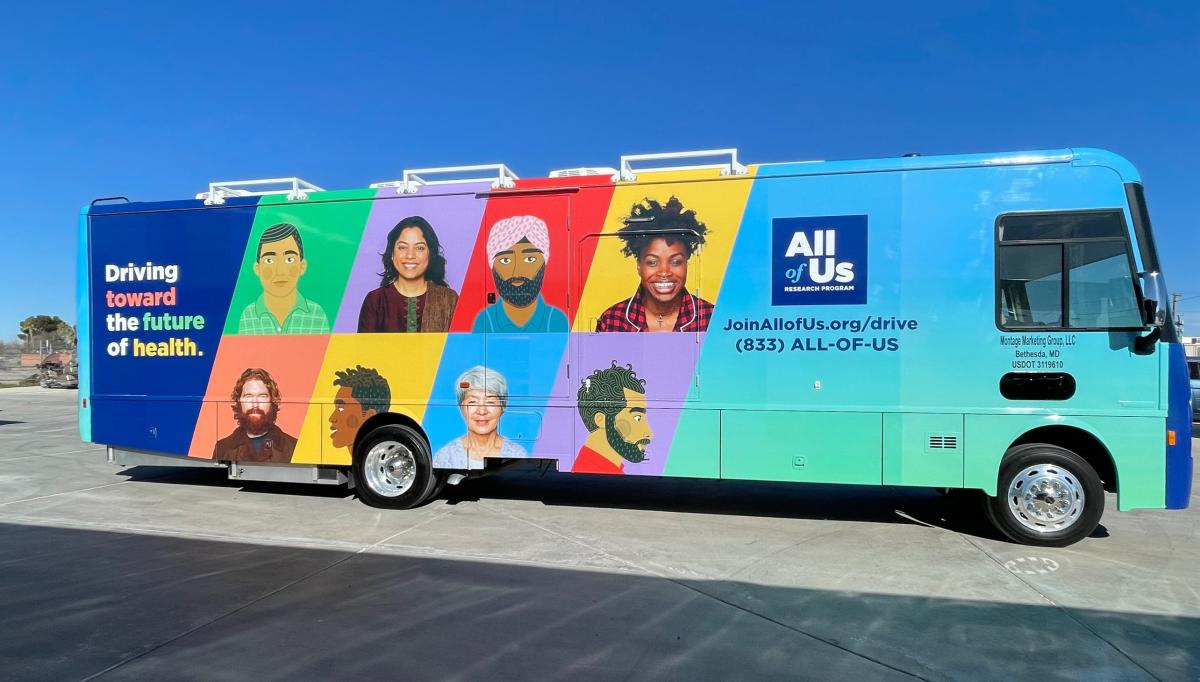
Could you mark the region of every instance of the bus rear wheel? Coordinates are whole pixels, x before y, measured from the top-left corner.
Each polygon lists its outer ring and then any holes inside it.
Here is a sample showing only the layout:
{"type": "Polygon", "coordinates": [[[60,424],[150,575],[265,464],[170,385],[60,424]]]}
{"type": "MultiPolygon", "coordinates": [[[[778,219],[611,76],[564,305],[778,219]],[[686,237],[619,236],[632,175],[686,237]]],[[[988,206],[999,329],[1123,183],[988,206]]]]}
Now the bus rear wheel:
{"type": "Polygon", "coordinates": [[[1070,545],[1091,534],[1098,524],[1104,509],[1104,490],[1098,474],[1084,459],[1070,450],[1047,444],[1026,444],[1009,449],[1002,461],[997,496],[987,498],[984,507],[989,520],[1003,534],[1014,542],[1036,546],[1059,547],[1070,545]]]}
{"type": "Polygon", "coordinates": [[[408,425],[388,424],[375,428],[362,439],[356,449],[353,465],[356,489],[362,501],[372,507],[398,509],[407,509],[416,507],[430,498],[438,482],[438,477],[433,469],[429,446],[422,435],[408,425]]]}

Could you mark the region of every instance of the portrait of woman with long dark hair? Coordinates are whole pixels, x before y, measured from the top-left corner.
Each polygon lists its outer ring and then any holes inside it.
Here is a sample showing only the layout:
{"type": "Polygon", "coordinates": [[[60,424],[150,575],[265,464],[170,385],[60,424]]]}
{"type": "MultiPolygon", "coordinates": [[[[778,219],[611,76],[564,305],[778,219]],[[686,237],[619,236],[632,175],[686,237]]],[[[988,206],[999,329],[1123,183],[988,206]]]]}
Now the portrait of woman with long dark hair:
{"type": "Polygon", "coordinates": [[[386,247],[381,256],[383,268],[380,287],[369,292],[364,298],[359,315],[358,333],[444,332],[448,330],[459,295],[449,287],[445,279],[446,261],[435,231],[428,221],[418,215],[402,219],[388,234],[386,247]]]}

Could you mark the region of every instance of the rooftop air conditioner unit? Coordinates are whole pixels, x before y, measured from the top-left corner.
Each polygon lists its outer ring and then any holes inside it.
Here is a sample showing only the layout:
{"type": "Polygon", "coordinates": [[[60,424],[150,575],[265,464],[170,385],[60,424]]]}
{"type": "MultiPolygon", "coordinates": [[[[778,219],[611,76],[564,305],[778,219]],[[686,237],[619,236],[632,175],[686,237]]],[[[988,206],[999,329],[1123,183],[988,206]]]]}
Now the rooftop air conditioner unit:
{"type": "Polygon", "coordinates": [[[617,173],[617,169],[606,167],[581,167],[575,168],[554,170],[549,173],[549,178],[577,177],[581,176],[614,175],[617,173]]]}

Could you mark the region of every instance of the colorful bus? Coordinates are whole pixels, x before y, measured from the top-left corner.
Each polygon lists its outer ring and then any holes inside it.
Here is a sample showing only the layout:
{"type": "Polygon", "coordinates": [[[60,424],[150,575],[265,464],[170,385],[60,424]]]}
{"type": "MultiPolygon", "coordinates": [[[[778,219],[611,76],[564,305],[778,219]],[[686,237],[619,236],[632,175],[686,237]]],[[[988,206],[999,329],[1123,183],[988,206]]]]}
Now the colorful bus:
{"type": "Polygon", "coordinates": [[[409,509],[485,469],[528,460],[573,473],[923,487],[982,491],[990,521],[1014,542],[1066,545],[1092,533],[1112,491],[1121,510],[1186,508],[1192,482],[1190,398],[1184,353],[1170,319],[1140,176],[1129,162],[1104,150],[1068,149],[1017,153],[741,165],[734,149],[621,157],[620,168],[576,168],[522,180],[503,165],[413,170],[363,190],[327,191],[297,178],[212,184],[193,200],[145,203],[99,200],[82,211],[79,226],[80,427],[83,440],[106,445],[111,462],[226,467],[231,479],[350,484],[366,504],[409,509]]]}

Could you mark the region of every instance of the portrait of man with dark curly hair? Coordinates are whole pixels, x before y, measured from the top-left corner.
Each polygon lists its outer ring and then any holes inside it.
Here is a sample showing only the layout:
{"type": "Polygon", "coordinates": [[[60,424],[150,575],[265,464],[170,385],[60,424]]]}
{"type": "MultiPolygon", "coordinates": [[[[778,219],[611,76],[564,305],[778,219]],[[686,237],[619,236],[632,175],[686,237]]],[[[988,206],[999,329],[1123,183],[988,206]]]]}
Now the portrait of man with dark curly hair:
{"type": "Polygon", "coordinates": [[[645,380],[638,377],[631,366],[620,367],[614,362],[611,367],[597,370],[583,380],[577,395],[578,412],[588,434],[572,466],[572,473],[624,474],[624,462],[638,463],[645,460],[653,433],[648,422],[645,380]]]}
{"type": "Polygon", "coordinates": [[[338,388],[334,398],[334,405],[329,417],[329,435],[332,446],[339,448],[353,448],[360,428],[368,420],[377,414],[389,412],[391,404],[391,391],[387,380],[375,369],[358,366],[337,371],[332,384],[338,388]]]}
{"type": "Polygon", "coordinates": [[[634,259],[640,284],[634,295],[607,308],[597,320],[596,332],[692,332],[705,331],[713,313],[713,304],[687,291],[688,263],[704,244],[708,229],[698,218],[694,210],[685,209],[677,197],[672,196],[665,204],[649,198],[635,205],[617,233],[624,243],[622,253],[634,259]]]}

